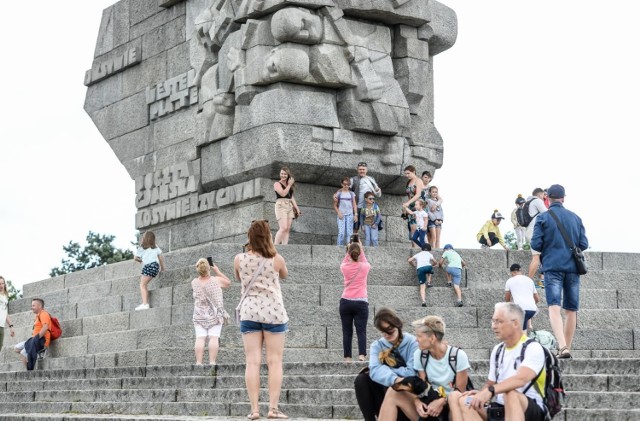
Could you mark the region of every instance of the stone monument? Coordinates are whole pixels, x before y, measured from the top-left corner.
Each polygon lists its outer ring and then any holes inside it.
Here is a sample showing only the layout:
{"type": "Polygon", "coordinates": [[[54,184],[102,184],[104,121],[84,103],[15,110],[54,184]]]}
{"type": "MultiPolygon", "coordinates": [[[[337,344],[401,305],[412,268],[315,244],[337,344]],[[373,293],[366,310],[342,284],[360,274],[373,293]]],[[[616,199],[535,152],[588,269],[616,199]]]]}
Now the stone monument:
{"type": "Polygon", "coordinates": [[[84,107],[135,183],[136,229],[153,229],[164,249],[172,250],[212,241],[228,242],[243,241],[251,219],[265,218],[275,222],[273,184],[283,164],[290,167],[297,182],[296,199],[305,215],[294,223],[291,242],[329,244],[336,233],[332,199],[341,177],[354,175],[357,162],[365,161],[384,193],[380,203],[387,224],[379,240],[388,243],[406,241],[406,228],[399,215],[405,180],[402,176],[404,165],[432,171],[442,166],[443,142],[434,125],[433,56],[453,46],[457,33],[456,15],[450,8],[434,0],[123,0],[104,10],[93,62],[83,81],[88,88],[84,107]]]}

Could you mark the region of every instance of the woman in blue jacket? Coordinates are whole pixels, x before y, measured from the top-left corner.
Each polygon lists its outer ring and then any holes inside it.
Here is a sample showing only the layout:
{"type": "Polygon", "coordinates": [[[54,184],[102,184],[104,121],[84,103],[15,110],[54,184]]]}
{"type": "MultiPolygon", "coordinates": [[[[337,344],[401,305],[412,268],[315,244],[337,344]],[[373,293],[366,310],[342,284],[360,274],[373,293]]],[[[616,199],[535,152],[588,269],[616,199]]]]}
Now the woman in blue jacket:
{"type": "MultiPolygon", "coordinates": [[[[400,379],[409,376],[415,376],[416,372],[414,368],[414,358],[418,345],[415,337],[402,331],[403,323],[395,312],[388,308],[381,308],[374,317],[374,326],[382,333],[382,337],[371,344],[369,356],[370,357],[369,366],[363,370],[356,378],[354,383],[356,397],[360,408],[366,421],[375,421],[385,396],[387,388],[400,379]]],[[[409,420],[400,414],[398,420],[409,420]]]]}

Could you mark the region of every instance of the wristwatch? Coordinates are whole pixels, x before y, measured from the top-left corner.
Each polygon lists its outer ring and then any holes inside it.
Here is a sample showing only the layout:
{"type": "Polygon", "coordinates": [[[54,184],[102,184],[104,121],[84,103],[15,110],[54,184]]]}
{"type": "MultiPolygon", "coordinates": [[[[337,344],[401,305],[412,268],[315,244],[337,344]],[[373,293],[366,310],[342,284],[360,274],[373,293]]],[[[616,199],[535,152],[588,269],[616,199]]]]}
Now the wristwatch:
{"type": "Polygon", "coordinates": [[[492,385],[488,387],[488,391],[491,393],[491,397],[492,399],[495,395],[495,389],[493,385],[492,385]]]}

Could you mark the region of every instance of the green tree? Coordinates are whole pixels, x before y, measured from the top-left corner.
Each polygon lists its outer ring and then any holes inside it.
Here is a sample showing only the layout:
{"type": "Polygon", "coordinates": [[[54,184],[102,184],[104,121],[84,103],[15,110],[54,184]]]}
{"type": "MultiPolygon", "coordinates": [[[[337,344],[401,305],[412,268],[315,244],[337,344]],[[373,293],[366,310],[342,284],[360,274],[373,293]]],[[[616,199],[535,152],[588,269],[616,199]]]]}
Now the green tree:
{"type": "MultiPolygon", "coordinates": [[[[517,250],[517,241],[516,236],[514,231],[508,231],[504,236],[505,243],[508,249],[513,250],[517,250]]],[[[523,250],[529,250],[530,248],[530,244],[525,242],[523,245],[523,250]]]]}
{"type": "Polygon", "coordinates": [[[9,295],[8,299],[11,301],[20,298],[22,298],[22,291],[15,287],[10,280],[6,280],[6,283],[7,291],[9,295]]]}
{"type": "Polygon", "coordinates": [[[87,245],[83,248],[79,243],[70,241],[68,245],[62,247],[68,258],[62,259],[60,267],[52,268],[49,274],[51,277],[113,263],[133,259],[133,252],[129,250],[116,248],[112,243],[116,236],[110,235],[103,235],[89,231],[86,239],[87,245]]]}

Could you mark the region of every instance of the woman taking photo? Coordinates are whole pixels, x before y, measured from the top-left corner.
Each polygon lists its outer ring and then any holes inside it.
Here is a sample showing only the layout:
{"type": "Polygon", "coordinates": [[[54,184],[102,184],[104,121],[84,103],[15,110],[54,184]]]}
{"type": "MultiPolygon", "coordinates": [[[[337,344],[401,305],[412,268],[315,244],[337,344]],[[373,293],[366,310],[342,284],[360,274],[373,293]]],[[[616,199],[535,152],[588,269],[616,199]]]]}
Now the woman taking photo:
{"type": "MultiPolygon", "coordinates": [[[[388,387],[405,377],[417,375],[414,369],[414,356],[419,347],[414,336],[403,332],[403,323],[394,311],[388,308],[381,308],[377,313],[374,319],[374,325],[381,333],[383,337],[371,343],[369,365],[357,376],[354,384],[356,397],[365,421],[375,421],[378,415],[388,387]]],[[[408,420],[401,413],[400,420],[408,420]]],[[[380,412],[379,420],[385,420],[380,412]]]]}
{"type": "Polygon", "coordinates": [[[343,334],[343,355],[346,362],[352,361],[352,347],[353,329],[355,325],[358,342],[359,361],[366,361],[366,328],[369,312],[368,308],[367,277],[371,267],[364,254],[364,248],[358,238],[357,242],[350,242],[345,256],[340,266],[344,281],[344,287],[340,302],[339,309],[343,334]]]}
{"type": "Polygon", "coordinates": [[[215,365],[219,347],[219,339],[224,321],[225,313],[223,305],[223,299],[222,288],[228,288],[230,284],[228,277],[221,272],[216,265],[213,265],[214,277],[211,276],[211,268],[206,258],[200,258],[196,264],[196,269],[199,274],[198,278],[193,279],[191,283],[193,294],[194,304],[193,321],[196,335],[195,348],[196,365],[202,365],[205,342],[208,336],[209,365],[215,365]]]}
{"type": "Polygon", "coordinates": [[[454,349],[443,341],[445,330],[445,324],[442,318],[437,316],[429,316],[412,322],[415,331],[419,349],[414,352],[413,365],[419,377],[430,383],[435,390],[440,389],[442,393],[440,398],[434,400],[427,404],[417,398],[412,394],[405,392],[397,392],[391,388],[388,389],[380,412],[379,420],[392,421],[397,420],[398,408],[411,420],[430,417],[443,421],[449,420],[449,409],[447,398],[453,390],[465,391],[467,386],[470,365],[466,353],[458,347],[454,349]],[[456,353],[456,357],[451,359],[452,351],[456,353]],[[455,372],[452,368],[455,360],[455,372]]]}
{"type": "Polygon", "coordinates": [[[282,167],[280,171],[280,180],[274,183],[274,190],[276,194],[275,211],[275,215],[279,225],[279,229],[276,234],[275,239],[275,244],[288,244],[290,232],[293,220],[298,215],[302,215],[294,197],[294,185],[295,181],[288,167],[282,167]]]}
{"type": "Polygon", "coordinates": [[[248,231],[247,252],[236,255],[234,261],[235,278],[241,281],[241,298],[238,307],[240,314],[240,331],[242,335],[246,361],[245,378],[246,386],[252,410],[246,418],[253,420],[260,418],[259,410],[260,370],[262,359],[262,347],[265,346],[268,370],[269,410],[267,418],[274,419],[288,419],[278,408],[283,375],[282,363],[285,340],[285,334],[288,330],[288,316],[283,303],[280,280],[286,278],[288,273],[284,258],[278,254],[272,241],[270,227],[266,220],[253,221],[248,231]]]}

